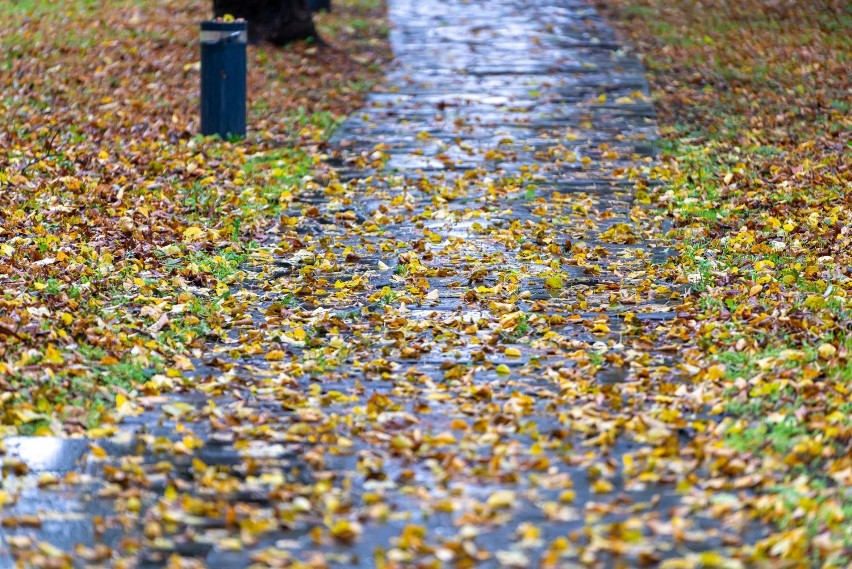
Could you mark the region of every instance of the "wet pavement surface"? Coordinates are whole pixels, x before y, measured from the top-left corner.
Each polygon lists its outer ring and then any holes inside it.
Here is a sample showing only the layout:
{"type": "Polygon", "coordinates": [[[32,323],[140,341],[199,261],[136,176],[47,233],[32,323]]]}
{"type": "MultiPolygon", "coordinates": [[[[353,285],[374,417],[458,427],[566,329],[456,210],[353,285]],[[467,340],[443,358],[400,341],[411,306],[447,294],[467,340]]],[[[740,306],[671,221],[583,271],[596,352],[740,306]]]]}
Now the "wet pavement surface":
{"type": "Polygon", "coordinates": [[[391,0],[392,40],[397,62],[363,110],[346,121],[330,143],[329,178],[304,188],[249,269],[255,275],[233,294],[245,302],[245,317],[181,373],[159,376],[127,408],[112,436],[93,441],[22,437],[4,440],[0,566],[133,566],[286,567],[295,561],[340,567],[474,566],[489,567],[631,567],[750,541],[757,535],[748,521],[719,528],[713,514],[731,511],[747,483],[732,482],[710,500],[695,471],[701,436],[691,426],[705,412],[698,394],[691,415],[666,416],[666,396],[690,389],[676,368],[677,326],[666,345],[648,339],[655,326],[674,324],[680,289],[655,277],[655,268],[672,254],[662,236],[668,228],[640,203],[654,152],[655,125],[641,66],[593,10],[579,1],[391,0]]]}

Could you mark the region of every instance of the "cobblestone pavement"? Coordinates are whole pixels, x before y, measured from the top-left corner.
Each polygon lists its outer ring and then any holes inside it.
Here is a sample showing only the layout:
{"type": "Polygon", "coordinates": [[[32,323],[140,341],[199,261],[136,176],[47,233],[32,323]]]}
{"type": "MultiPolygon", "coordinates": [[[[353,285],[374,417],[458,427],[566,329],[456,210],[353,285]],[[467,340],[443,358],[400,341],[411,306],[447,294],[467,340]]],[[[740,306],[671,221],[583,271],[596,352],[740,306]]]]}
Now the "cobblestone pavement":
{"type": "Polygon", "coordinates": [[[344,567],[435,566],[635,566],[710,549],[722,551],[752,537],[750,526],[720,528],[711,515],[736,501],[736,489],[711,502],[694,473],[701,435],[689,426],[703,415],[700,393],[690,414],[666,415],[668,396],[689,390],[671,359],[677,344],[676,326],[664,344],[649,332],[675,319],[678,290],[654,275],[670,253],[660,237],[667,228],[641,205],[654,146],[655,126],[641,67],[592,8],[575,0],[390,0],[396,62],[384,87],[370,96],[366,108],[345,122],[330,144],[328,178],[308,183],[250,267],[254,277],[233,293],[245,300],[246,316],[227,338],[193,360],[195,370],[154,377],[113,436],[95,441],[17,438],[5,440],[3,525],[0,529],[0,566],[30,565],[137,566],[284,567],[293,560],[344,567]]]}

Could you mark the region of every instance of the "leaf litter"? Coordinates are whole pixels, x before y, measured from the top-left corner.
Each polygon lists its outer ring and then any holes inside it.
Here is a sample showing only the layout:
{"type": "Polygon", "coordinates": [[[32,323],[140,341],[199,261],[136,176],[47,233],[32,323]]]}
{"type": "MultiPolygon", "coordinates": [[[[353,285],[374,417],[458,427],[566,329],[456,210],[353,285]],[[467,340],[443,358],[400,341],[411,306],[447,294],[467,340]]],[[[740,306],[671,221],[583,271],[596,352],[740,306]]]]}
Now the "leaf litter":
{"type": "MultiPolygon", "coordinates": [[[[506,134],[494,148],[452,139],[482,132],[458,115],[448,135],[421,130],[436,113],[452,109],[452,96],[430,107],[396,105],[410,113],[409,124],[381,114],[426,81],[392,77],[386,89],[346,127],[355,139],[391,120],[403,140],[338,139],[331,170],[314,163],[270,201],[244,192],[290,173],[292,155],[273,163],[219,142],[246,169],[225,167],[228,204],[204,221],[180,222],[178,207],[162,186],[145,186],[156,197],[147,215],[123,212],[108,241],[77,252],[80,266],[106,280],[116,273],[114,244],[152,239],[158,248],[129,281],[145,298],[131,334],[99,313],[86,316],[93,337],[117,327],[116,341],[100,343],[99,366],[121,365],[125,353],[105,348],[135,339],[133,356],[164,359],[152,376],[134,379],[113,399],[116,409],[88,432],[106,437],[88,454],[86,474],[38,475],[38,486],[94,487],[109,511],[91,520],[99,536],[123,525],[126,537],[117,548],[93,543],[68,552],[21,531],[4,539],[18,560],[34,565],[63,566],[73,558],[118,566],[135,558],[176,567],[241,563],[269,567],[372,564],[381,567],[497,564],[508,567],[611,564],[677,567],[745,567],[781,561],[843,566],[842,484],[815,486],[815,471],[794,468],[807,457],[822,457],[830,477],[843,475],[848,458],[848,431],[840,409],[842,341],[813,332],[847,282],[829,267],[801,273],[807,281],[824,279],[825,288],[809,285],[807,297],[774,276],[791,261],[762,257],[735,271],[720,260],[755,254],[759,227],[733,232],[716,218],[688,225],[681,220],[696,202],[671,198],[694,167],[666,157],[661,165],[630,150],[649,136],[611,118],[625,112],[640,124],[649,100],[642,91],[598,94],[574,103],[587,114],[574,125],[524,127],[523,97],[559,97],[552,84],[531,84],[494,111],[540,137],[535,146],[506,134]],[[729,232],[703,246],[708,265],[694,264],[694,230],[729,232]],[[223,240],[239,255],[231,265],[189,253],[211,252],[223,240]],[[821,439],[790,430],[785,443],[776,436],[792,419],[826,432],[821,439]],[[769,312],[760,301],[802,298],[803,309],[769,312]],[[212,328],[201,337],[174,325],[192,316],[212,328]],[[753,400],[774,408],[764,416],[730,408],[753,400]],[[767,534],[760,522],[790,515],[787,528],[767,534]],[[442,166],[411,175],[394,168],[407,162],[442,166]],[[609,125],[622,130],[608,142],[593,141],[598,130],[609,125]],[[740,361],[720,357],[726,351],[750,355],[740,361]],[[258,245],[243,249],[248,234],[258,245]]],[[[17,341],[38,351],[41,373],[88,367],[56,339],[39,336],[14,325],[17,341]]],[[[17,404],[12,426],[47,420],[47,428],[73,433],[75,422],[32,399],[33,407],[17,404]]],[[[22,292],[19,313],[46,319],[61,309],[22,292]]],[[[15,509],[3,526],[20,529],[42,522],[15,509]]],[[[0,492],[0,506],[19,507],[25,488],[0,492]]],[[[26,479],[27,466],[7,457],[3,468],[26,479]]],[[[113,294],[94,297],[99,311],[118,303],[113,294]]],[[[55,165],[45,160],[17,175],[27,177],[55,165]]],[[[40,269],[51,270],[59,256],[48,249],[40,269]]],[[[817,229],[797,216],[788,225],[817,229]]],[[[759,225],[760,214],[742,214],[742,218],[759,225]]],[[[807,258],[806,240],[792,250],[807,258]]]]}

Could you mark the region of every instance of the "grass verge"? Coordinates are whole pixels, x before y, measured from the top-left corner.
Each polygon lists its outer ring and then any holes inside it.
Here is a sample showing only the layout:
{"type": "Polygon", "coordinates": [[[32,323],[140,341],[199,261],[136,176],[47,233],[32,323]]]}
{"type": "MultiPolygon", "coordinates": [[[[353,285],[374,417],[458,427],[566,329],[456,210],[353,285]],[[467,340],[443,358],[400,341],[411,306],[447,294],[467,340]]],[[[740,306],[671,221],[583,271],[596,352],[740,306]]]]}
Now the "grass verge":
{"type": "Polygon", "coordinates": [[[238,143],[198,136],[198,22],[209,13],[209,2],[194,0],[170,2],[120,0],[106,4],[83,0],[56,3],[37,0],[19,0],[0,4],[0,14],[16,24],[0,38],[0,322],[0,436],[18,433],[81,433],[107,422],[123,397],[136,395],[153,372],[178,374],[191,370],[190,356],[209,339],[218,337],[243,310],[227,291],[245,277],[241,267],[287,201],[293,200],[309,176],[331,131],[358,105],[388,56],[383,4],[372,0],[337,1],[334,13],[317,16],[318,30],[331,47],[302,43],[280,48],[249,46],[249,136],[238,143]]]}
{"type": "Polygon", "coordinates": [[[638,49],[648,69],[659,113],[664,152],[654,175],[665,183],[652,197],[655,204],[675,221],[671,236],[680,242],[680,257],[669,268],[669,277],[691,288],[681,309],[690,316],[695,332],[690,342],[702,352],[700,377],[711,378],[725,398],[713,411],[721,418],[722,445],[734,450],[761,482],[749,506],[755,517],[776,523],[777,531],[757,544],[750,553],[753,559],[780,558],[799,566],[846,567],[852,562],[852,418],[850,412],[850,292],[852,288],[852,201],[850,88],[852,11],[847,3],[825,0],[816,2],[615,0],[600,6],[638,49]]]}

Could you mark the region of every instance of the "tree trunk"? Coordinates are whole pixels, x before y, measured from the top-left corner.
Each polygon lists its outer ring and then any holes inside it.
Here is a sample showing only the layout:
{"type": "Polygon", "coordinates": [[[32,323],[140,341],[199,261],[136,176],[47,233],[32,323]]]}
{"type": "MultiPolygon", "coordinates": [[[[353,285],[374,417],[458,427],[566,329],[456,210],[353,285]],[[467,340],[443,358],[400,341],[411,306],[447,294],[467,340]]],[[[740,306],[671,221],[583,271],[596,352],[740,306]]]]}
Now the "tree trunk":
{"type": "Polygon", "coordinates": [[[282,45],[295,40],[317,37],[311,14],[308,0],[213,0],[213,8],[215,17],[219,17],[229,14],[236,18],[242,18],[248,21],[249,41],[253,43],[265,41],[277,45],[282,45]]]}

